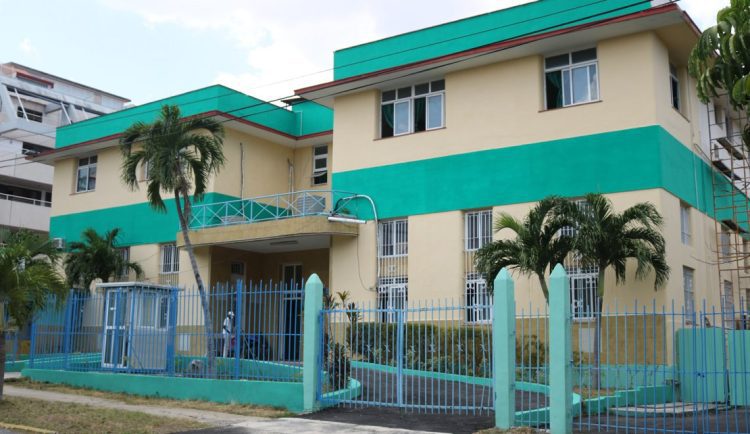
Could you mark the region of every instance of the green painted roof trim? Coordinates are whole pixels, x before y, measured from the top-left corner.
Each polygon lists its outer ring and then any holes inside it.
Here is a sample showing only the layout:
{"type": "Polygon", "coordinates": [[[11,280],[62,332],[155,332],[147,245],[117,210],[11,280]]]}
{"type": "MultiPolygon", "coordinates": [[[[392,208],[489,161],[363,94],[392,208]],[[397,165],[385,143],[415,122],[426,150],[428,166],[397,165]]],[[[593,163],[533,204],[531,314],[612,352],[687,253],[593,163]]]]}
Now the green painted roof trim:
{"type": "Polygon", "coordinates": [[[334,79],[337,80],[456,53],[503,41],[566,28],[642,11],[651,8],[651,2],[631,0],[540,0],[534,2],[411,32],[376,41],[339,50],[334,53],[334,79]]]}
{"type": "MultiPolygon", "coordinates": [[[[726,188],[733,188],[728,181],[660,126],[638,128],[519,146],[509,147],[337,173],[333,173],[333,189],[368,195],[375,201],[380,219],[533,202],[553,194],[568,197],[579,197],[591,192],[612,193],[662,188],[709,216],[716,217],[713,209],[712,176],[726,188]]],[[[372,219],[372,214],[363,205],[358,217],[372,219]]],[[[720,214],[719,220],[732,217],[720,214]]]]}
{"type": "Polygon", "coordinates": [[[306,102],[298,105],[289,110],[263,101],[221,85],[214,85],[163,99],[59,128],[56,137],[56,149],[106,137],[121,133],[137,121],[150,123],[158,116],[161,106],[165,104],[179,105],[183,115],[188,116],[214,111],[224,112],[250,121],[292,136],[299,136],[324,132],[332,130],[333,118],[332,110],[312,102],[306,102]]]}
{"type": "MultiPolygon", "coordinates": [[[[88,228],[94,228],[99,234],[117,227],[121,229],[117,244],[124,246],[174,242],[179,228],[179,223],[175,208],[174,200],[165,199],[167,213],[156,212],[148,203],[143,203],[88,211],[51,217],[50,228],[50,236],[56,238],[64,238],[67,244],[72,241],[80,241],[81,232],[88,228]]],[[[207,193],[200,203],[207,204],[229,201],[239,198],[219,193],[207,193]]]]}

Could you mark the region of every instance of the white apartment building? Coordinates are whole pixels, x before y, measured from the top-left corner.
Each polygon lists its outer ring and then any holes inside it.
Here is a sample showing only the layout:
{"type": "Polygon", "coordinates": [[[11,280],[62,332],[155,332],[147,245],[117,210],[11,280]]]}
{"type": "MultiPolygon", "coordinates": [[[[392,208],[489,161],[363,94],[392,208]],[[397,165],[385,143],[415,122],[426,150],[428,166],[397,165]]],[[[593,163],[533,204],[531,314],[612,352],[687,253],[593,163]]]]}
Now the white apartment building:
{"type": "Polygon", "coordinates": [[[27,157],[55,148],[56,128],[120,110],[128,103],[128,99],[15,63],[0,64],[0,226],[13,229],[23,228],[45,233],[49,231],[50,211],[52,196],[53,166],[32,162],[27,157]]]}

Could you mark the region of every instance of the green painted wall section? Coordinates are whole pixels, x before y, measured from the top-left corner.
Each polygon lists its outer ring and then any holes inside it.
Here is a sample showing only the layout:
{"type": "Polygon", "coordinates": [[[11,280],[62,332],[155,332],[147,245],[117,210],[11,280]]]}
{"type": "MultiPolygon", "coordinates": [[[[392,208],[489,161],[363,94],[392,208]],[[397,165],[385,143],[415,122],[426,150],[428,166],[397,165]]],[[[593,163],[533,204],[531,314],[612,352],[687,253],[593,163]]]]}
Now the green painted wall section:
{"type": "Polygon", "coordinates": [[[214,85],[163,99],[59,128],[56,137],[56,147],[60,148],[120,133],[137,121],[149,123],[158,117],[161,106],[165,104],[179,105],[183,115],[188,116],[214,111],[219,111],[248,120],[290,135],[296,136],[332,130],[333,114],[332,110],[312,102],[305,103],[296,110],[290,111],[221,85],[214,85]]]}
{"type": "Polygon", "coordinates": [[[724,341],[724,333],[722,328],[686,328],[677,330],[676,335],[677,363],[679,374],[681,400],[685,402],[711,403],[718,402],[725,402],[727,395],[725,368],[726,355],[724,341]]]}
{"type": "Polygon", "coordinates": [[[124,374],[117,374],[34,369],[23,369],[22,375],[36,381],[48,382],[111,392],[185,400],[200,400],[224,403],[234,403],[260,405],[284,408],[293,412],[302,412],[302,383],[237,380],[221,380],[124,374]]]}
{"type": "Polygon", "coordinates": [[[727,332],[728,355],[729,371],[729,393],[732,405],[742,406],[746,406],[750,405],[750,330],[733,330],[727,332]]]}
{"type": "MultiPolygon", "coordinates": [[[[151,208],[147,202],[124,206],[101,209],[72,214],[53,216],[50,223],[50,237],[62,237],[68,242],[80,240],[80,235],[83,230],[90,227],[101,233],[116,227],[120,228],[119,244],[123,246],[170,242],[175,241],[179,226],[174,200],[165,198],[167,213],[160,213],[151,208]]],[[[207,204],[238,199],[238,198],[219,193],[207,193],[200,203],[207,204]]]]}
{"type": "MultiPolygon", "coordinates": [[[[669,381],[676,379],[677,371],[675,367],[667,365],[648,365],[640,364],[620,365],[602,364],[599,368],[599,383],[601,388],[610,389],[632,389],[648,385],[659,384],[665,384],[669,381]]],[[[576,365],[573,369],[573,380],[575,386],[591,387],[593,383],[591,380],[595,377],[597,371],[593,365],[576,365]]]]}
{"type": "MultiPolygon", "coordinates": [[[[590,192],[612,193],[663,188],[706,214],[713,216],[712,176],[729,189],[732,185],[721,175],[716,175],[708,165],[659,125],[462,154],[338,173],[333,173],[333,189],[370,195],[376,203],[380,219],[537,201],[551,194],[577,198],[590,192]]],[[[367,206],[360,206],[358,217],[371,219],[372,215],[367,206]]]]}
{"type": "Polygon", "coordinates": [[[605,1],[583,0],[541,0],[535,2],[447,23],[336,51],[334,55],[334,79],[341,79],[472,49],[489,44],[517,38],[534,34],[543,33],[641,11],[650,8],[650,2],[639,2],[635,0],[609,0],[605,1]]]}

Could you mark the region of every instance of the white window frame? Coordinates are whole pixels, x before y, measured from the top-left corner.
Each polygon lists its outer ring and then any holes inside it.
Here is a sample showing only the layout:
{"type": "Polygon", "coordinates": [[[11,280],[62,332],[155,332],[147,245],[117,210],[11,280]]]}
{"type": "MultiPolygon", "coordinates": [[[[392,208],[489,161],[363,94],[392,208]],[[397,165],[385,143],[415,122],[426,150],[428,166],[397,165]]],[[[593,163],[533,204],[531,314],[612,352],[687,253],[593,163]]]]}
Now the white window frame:
{"type": "Polygon", "coordinates": [[[596,47],[591,47],[585,49],[570,51],[566,53],[561,53],[545,57],[544,74],[543,78],[544,82],[544,102],[546,110],[551,110],[596,102],[601,100],[600,72],[598,66],[598,52],[596,47]],[[560,71],[561,86],[563,90],[562,106],[549,108],[547,96],[547,73],[560,71]],[[587,76],[587,90],[588,98],[584,101],[574,102],[574,88],[573,71],[585,67],[587,76]],[[573,63],[573,54],[590,50],[592,49],[596,51],[596,59],[577,62],[573,63]],[[548,59],[562,56],[563,55],[568,55],[568,63],[565,65],[550,67],[545,66],[548,59]],[[591,66],[595,68],[596,79],[595,81],[596,95],[592,95],[591,66]],[[565,101],[566,86],[570,97],[570,101],[567,105],[565,101]],[[565,75],[567,73],[569,77],[569,85],[565,86],[565,75]]]}
{"type": "Polygon", "coordinates": [[[486,210],[465,212],[464,229],[465,251],[469,252],[478,250],[492,241],[492,210],[486,210]],[[472,235],[472,229],[476,228],[475,236],[472,235]]]}
{"type": "Polygon", "coordinates": [[[76,193],[95,191],[96,187],[98,156],[96,155],[91,156],[78,159],[75,182],[76,193]],[[86,184],[86,188],[81,188],[79,181],[83,173],[85,173],[86,184]],[[93,176],[91,175],[93,170],[93,176]]]}
{"type": "Polygon", "coordinates": [[[695,315],[695,289],[694,285],[695,281],[695,270],[689,267],[683,266],[683,282],[684,304],[684,311],[686,322],[691,322],[695,315]]]}
{"type": "Polygon", "coordinates": [[[681,111],[682,103],[682,98],[680,84],[679,74],[677,68],[671,63],[669,64],[670,74],[670,104],[676,111],[681,111]],[[675,92],[676,94],[676,106],[675,103],[675,92]]]}
{"type": "Polygon", "coordinates": [[[408,219],[394,219],[379,222],[378,233],[378,258],[387,258],[404,257],[408,256],[408,219]],[[398,227],[404,228],[403,234],[399,234],[398,227]],[[390,252],[386,251],[387,248],[390,252]]]}
{"type": "Polygon", "coordinates": [[[493,307],[492,309],[493,299],[487,289],[487,283],[485,278],[479,273],[467,273],[465,283],[465,292],[466,322],[469,324],[478,324],[491,323],[493,316],[493,307]]]}
{"type": "Polygon", "coordinates": [[[734,286],[732,281],[728,280],[724,280],[723,282],[721,294],[721,304],[722,314],[724,318],[725,328],[734,329],[734,316],[735,312],[734,299],[734,286]]]}
{"type": "Polygon", "coordinates": [[[161,275],[178,274],[179,272],[179,264],[180,260],[179,255],[179,249],[174,242],[169,244],[164,244],[160,245],[160,266],[159,270],[161,275]]]}
{"type": "Polygon", "coordinates": [[[138,294],[138,308],[136,318],[136,323],[137,327],[142,329],[163,330],[168,327],[169,319],[169,295],[165,293],[153,291],[143,291],[138,294]],[[146,299],[149,298],[153,301],[151,306],[147,306],[146,299]],[[147,324],[145,323],[146,319],[152,320],[147,324]]]}
{"type": "Polygon", "coordinates": [[[414,118],[414,100],[424,98],[425,100],[425,131],[435,130],[445,127],[445,109],[446,105],[445,94],[445,79],[440,79],[414,85],[401,87],[396,89],[391,89],[381,92],[381,104],[379,130],[379,134],[380,138],[396,137],[415,133],[414,118]],[[397,106],[402,106],[406,105],[408,113],[408,126],[405,132],[396,132],[396,112],[397,106]],[[393,105],[393,118],[392,135],[383,136],[383,107],[388,105],[393,105]],[[441,110],[440,122],[439,125],[430,125],[430,101],[440,97],[439,106],[441,110]],[[428,92],[417,95],[417,87],[428,85],[428,92]],[[442,89],[437,90],[433,90],[433,85],[442,82],[442,89]],[[394,98],[386,100],[386,94],[394,92],[394,98]],[[408,89],[408,96],[399,97],[399,93],[404,92],[408,89]]]}
{"type": "Polygon", "coordinates": [[[684,203],[680,203],[680,220],[681,236],[681,240],[684,245],[692,245],[692,230],[691,207],[684,203]]]}
{"type": "Polygon", "coordinates": [[[329,154],[328,150],[329,146],[327,145],[318,145],[313,147],[312,152],[313,159],[312,164],[312,186],[323,185],[328,184],[328,158],[329,154]],[[321,160],[325,161],[325,164],[323,168],[317,168],[316,163],[321,160]],[[317,155],[316,151],[323,148],[325,148],[325,153],[317,155]],[[325,175],[324,181],[319,183],[318,178],[322,176],[325,175]]]}
{"type": "Polygon", "coordinates": [[[729,256],[731,253],[731,234],[730,229],[723,225],[721,227],[719,253],[724,256],[729,256]]]}
{"type": "Polygon", "coordinates": [[[378,308],[380,311],[379,320],[384,323],[392,323],[397,321],[398,317],[398,311],[406,311],[408,300],[408,277],[392,277],[390,278],[380,278],[378,288],[378,308]]]}
{"type": "Polygon", "coordinates": [[[589,321],[595,319],[596,310],[599,310],[597,291],[598,273],[584,273],[580,274],[573,274],[569,276],[570,282],[571,304],[571,309],[572,319],[578,321],[589,321]],[[579,286],[583,283],[583,287],[579,286]]]}

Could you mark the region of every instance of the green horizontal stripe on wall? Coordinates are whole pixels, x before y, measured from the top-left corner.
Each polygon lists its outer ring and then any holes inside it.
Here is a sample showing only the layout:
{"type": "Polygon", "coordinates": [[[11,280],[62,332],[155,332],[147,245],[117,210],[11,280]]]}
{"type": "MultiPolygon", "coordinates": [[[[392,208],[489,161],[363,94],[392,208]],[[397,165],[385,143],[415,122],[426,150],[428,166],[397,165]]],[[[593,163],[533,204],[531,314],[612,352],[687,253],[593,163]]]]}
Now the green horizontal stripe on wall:
{"type": "Polygon", "coordinates": [[[576,26],[642,11],[651,7],[650,2],[633,0],[541,0],[463,19],[339,50],[334,53],[334,78],[338,80],[358,75],[456,53],[494,43],[576,26]]]}
{"type": "MultiPolygon", "coordinates": [[[[727,188],[732,188],[722,175],[716,175],[707,164],[660,126],[650,126],[640,128],[462,154],[338,173],[333,173],[333,189],[370,195],[376,204],[380,219],[458,210],[463,210],[537,201],[549,195],[577,197],[590,192],[611,193],[663,188],[706,214],[713,216],[712,175],[727,188]]],[[[373,218],[362,205],[360,218],[373,218]]]]}
{"type": "MultiPolygon", "coordinates": [[[[120,228],[119,244],[124,246],[157,243],[174,242],[179,228],[179,224],[173,197],[164,197],[167,213],[156,212],[148,203],[143,203],[95,210],[65,215],[53,216],[50,223],[50,236],[54,238],[63,238],[67,243],[80,240],[81,231],[91,227],[100,233],[116,228],[120,228]]],[[[200,203],[205,204],[228,201],[238,199],[236,197],[218,193],[207,193],[200,203]]]]}

